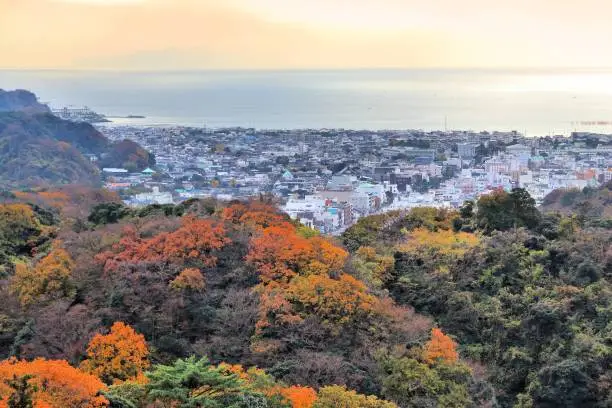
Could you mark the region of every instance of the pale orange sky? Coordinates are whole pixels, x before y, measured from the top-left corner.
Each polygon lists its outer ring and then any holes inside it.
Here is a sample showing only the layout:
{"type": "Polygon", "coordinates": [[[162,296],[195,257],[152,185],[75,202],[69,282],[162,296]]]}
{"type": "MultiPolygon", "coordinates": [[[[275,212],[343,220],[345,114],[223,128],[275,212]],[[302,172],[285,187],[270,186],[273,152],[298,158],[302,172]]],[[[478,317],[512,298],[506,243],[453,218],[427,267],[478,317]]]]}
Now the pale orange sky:
{"type": "Polygon", "coordinates": [[[609,45],[612,38],[612,25],[608,20],[612,12],[612,2],[601,0],[332,0],[0,0],[0,68],[142,69],[283,69],[404,67],[612,67],[612,53],[609,45]]]}

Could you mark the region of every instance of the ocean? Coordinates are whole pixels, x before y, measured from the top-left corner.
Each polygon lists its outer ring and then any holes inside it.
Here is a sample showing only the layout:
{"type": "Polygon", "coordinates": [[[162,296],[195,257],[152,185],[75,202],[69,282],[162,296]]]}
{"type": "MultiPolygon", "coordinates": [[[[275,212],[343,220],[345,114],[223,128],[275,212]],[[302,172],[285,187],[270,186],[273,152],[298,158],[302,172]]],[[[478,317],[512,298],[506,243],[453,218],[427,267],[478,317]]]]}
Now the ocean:
{"type": "Polygon", "coordinates": [[[612,133],[612,70],[336,70],[332,71],[223,71],[152,72],[62,71],[0,71],[0,88],[9,90],[18,88],[31,90],[52,107],[85,106],[109,116],[145,115],[146,119],[114,119],[115,124],[205,126],[209,127],[304,128],[396,129],[499,131],[517,130],[533,137],[583,131],[612,133]]]}

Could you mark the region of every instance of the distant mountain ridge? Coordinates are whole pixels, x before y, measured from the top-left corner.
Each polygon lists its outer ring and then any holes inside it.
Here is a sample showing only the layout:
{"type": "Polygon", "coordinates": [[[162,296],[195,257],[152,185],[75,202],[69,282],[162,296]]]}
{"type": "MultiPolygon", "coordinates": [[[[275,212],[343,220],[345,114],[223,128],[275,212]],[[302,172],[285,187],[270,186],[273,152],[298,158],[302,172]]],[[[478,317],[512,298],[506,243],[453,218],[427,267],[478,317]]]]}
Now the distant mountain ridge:
{"type": "Polygon", "coordinates": [[[112,142],[89,124],[67,121],[52,115],[48,107],[39,103],[35,94],[27,91],[0,91],[0,186],[14,188],[67,184],[100,185],[100,169],[83,154],[97,155],[99,166],[128,167],[135,170],[143,169],[155,163],[153,157],[139,145],[131,141],[112,142]]]}

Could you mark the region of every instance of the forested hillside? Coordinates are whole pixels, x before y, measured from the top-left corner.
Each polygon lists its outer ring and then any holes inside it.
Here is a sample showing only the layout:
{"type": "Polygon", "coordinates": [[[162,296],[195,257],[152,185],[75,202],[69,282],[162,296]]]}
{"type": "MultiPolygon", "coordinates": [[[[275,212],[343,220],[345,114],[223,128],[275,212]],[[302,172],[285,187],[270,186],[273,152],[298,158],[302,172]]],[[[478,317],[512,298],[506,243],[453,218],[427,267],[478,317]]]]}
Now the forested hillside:
{"type": "Polygon", "coordinates": [[[0,407],[385,407],[606,407],[612,402],[610,368],[612,344],[610,231],[584,226],[574,217],[541,215],[525,191],[499,192],[463,206],[459,212],[422,208],[361,219],[338,242],[292,221],[266,201],[220,203],[213,200],[192,200],[179,205],[126,209],[115,197],[87,189],[34,193],[4,193],[0,211],[0,359],[0,407]]]}
{"type": "Polygon", "coordinates": [[[154,164],[154,158],[139,145],[129,140],[113,143],[88,123],[77,123],[61,119],[51,114],[46,106],[38,103],[34,94],[24,91],[7,92],[0,90],[0,186],[29,187],[69,184],[96,185],[100,183],[100,170],[98,166],[115,167],[126,167],[132,170],[141,170],[154,164]],[[83,154],[91,154],[100,159],[95,165],[83,154]]]}
{"type": "Polygon", "coordinates": [[[609,182],[598,188],[588,187],[581,189],[563,189],[555,190],[546,196],[543,203],[543,211],[550,212],[560,212],[566,214],[572,214],[577,216],[584,222],[594,224],[601,224],[606,222],[612,218],[612,182],[609,182]]]}
{"type": "Polygon", "coordinates": [[[612,269],[611,230],[600,227],[608,225],[606,219],[580,218],[575,215],[541,214],[525,191],[518,189],[510,193],[501,191],[481,198],[477,203],[467,202],[458,213],[432,209],[416,209],[406,216],[392,214],[362,219],[344,234],[344,242],[367,266],[369,260],[388,258],[390,267],[373,276],[367,267],[358,275],[371,284],[388,291],[397,304],[410,306],[433,319],[443,331],[458,341],[460,356],[482,363],[486,367],[487,377],[496,390],[497,402],[504,407],[607,407],[612,403],[612,387],[610,365],[612,361],[612,269]]]}

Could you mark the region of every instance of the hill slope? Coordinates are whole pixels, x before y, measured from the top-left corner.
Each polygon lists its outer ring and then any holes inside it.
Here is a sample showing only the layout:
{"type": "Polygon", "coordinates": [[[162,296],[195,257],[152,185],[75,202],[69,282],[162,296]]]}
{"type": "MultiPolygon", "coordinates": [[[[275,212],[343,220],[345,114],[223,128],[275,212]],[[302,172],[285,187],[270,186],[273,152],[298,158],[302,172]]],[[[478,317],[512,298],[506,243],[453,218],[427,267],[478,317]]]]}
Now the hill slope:
{"type": "MultiPolygon", "coordinates": [[[[354,276],[361,255],[354,259],[336,242],[294,222],[267,203],[259,202],[225,204],[211,200],[192,200],[176,206],[153,206],[133,211],[116,203],[98,205],[79,229],[68,226],[65,221],[42,226],[41,216],[15,201],[0,207],[7,215],[4,229],[6,254],[5,278],[0,277],[0,314],[3,324],[0,334],[0,360],[13,356],[30,361],[35,358],[63,359],[113,385],[104,395],[117,407],[181,406],[299,408],[369,407],[374,408],[493,406],[495,397],[490,385],[457,354],[457,345],[441,331],[432,328],[432,321],[408,308],[397,306],[388,295],[354,276]],[[181,383],[180,388],[195,389],[186,393],[186,402],[202,387],[213,385],[221,390],[203,393],[213,400],[243,392],[223,383],[210,383],[211,370],[224,374],[220,368],[206,369],[210,363],[176,359],[206,356],[215,367],[226,367],[242,381],[265,375],[266,392],[254,403],[181,403],[154,405],[157,370],[168,370],[162,384],[181,383]],[[130,375],[115,369],[107,370],[94,359],[96,343],[121,344],[103,353],[121,365],[131,365],[130,352],[138,349],[150,355],[149,384],[130,384],[129,394],[116,381],[140,376],[148,364],[133,365],[130,375]],[[275,389],[290,386],[290,404],[282,401],[260,401],[275,389]],[[360,396],[341,387],[345,386],[363,394],[375,394],[380,398],[360,396]],[[28,234],[14,234],[10,225],[18,225],[28,234]],[[180,380],[187,364],[190,381],[180,380]]],[[[179,394],[173,388],[167,399],[176,399],[179,394]]],[[[7,377],[18,369],[9,366],[7,377]]]]}
{"type": "Polygon", "coordinates": [[[25,90],[7,91],[0,89],[0,112],[25,111],[32,113],[50,113],[50,109],[46,105],[39,103],[35,94],[25,90]]]}
{"type": "Polygon", "coordinates": [[[612,218],[612,183],[607,183],[598,188],[572,189],[559,189],[553,191],[545,197],[542,207],[542,212],[558,212],[564,214],[575,214],[580,217],[586,219],[594,219],[596,218],[605,220],[612,218]]]}
{"type": "Polygon", "coordinates": [[[25,91],[8,92],[0,90],[0,183],[4,186],[15,188],[46,185],[73,184],[96,185],[100,180],[98,168],[86,158],[82,154],[94,154],[102,158],[101,164],[116,167],[128,166],[135,170],[143,169],[153,164],[153,157],[138,144],[128,141],[113,143],[89,124],[67,121],[50,114],[47,107],[38,103],[35,95],[25,91]]]}

